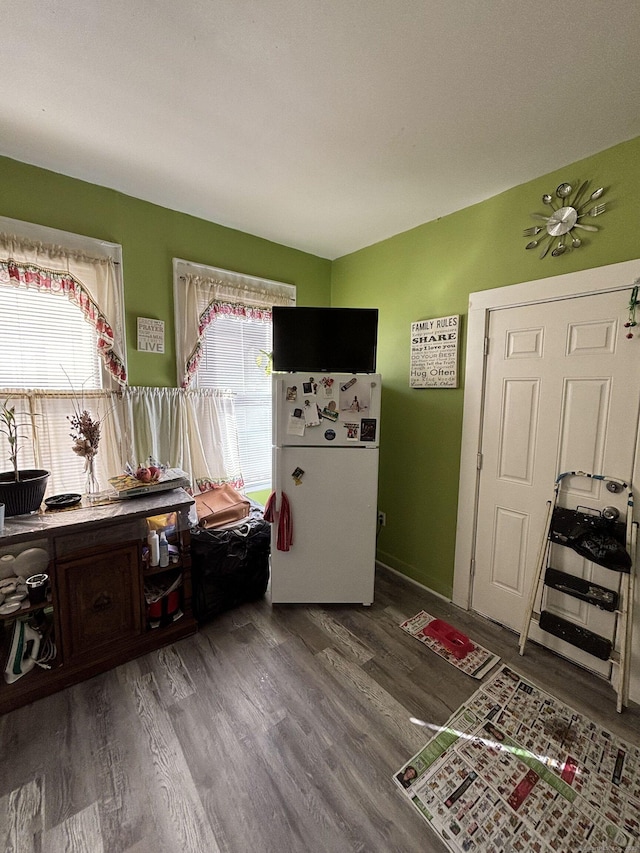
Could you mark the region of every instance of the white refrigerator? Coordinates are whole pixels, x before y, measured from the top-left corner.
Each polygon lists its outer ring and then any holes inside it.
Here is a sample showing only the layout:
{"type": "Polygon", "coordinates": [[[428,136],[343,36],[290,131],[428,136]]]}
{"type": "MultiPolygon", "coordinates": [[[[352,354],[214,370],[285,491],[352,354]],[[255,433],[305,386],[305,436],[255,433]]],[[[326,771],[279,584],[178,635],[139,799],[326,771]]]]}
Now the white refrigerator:
{"type": "Polygon", "coordinates": [[[271,569],[271,603],[359,603],[370,606],[374,597],[381,378],[379,374],[313,374],[300,372],[273,375],[273,485],[277,511],[282,515],[283,492],[290,507],[292,542],[288,551],[278,549],[278,517],[272,526],[271,569]]]}

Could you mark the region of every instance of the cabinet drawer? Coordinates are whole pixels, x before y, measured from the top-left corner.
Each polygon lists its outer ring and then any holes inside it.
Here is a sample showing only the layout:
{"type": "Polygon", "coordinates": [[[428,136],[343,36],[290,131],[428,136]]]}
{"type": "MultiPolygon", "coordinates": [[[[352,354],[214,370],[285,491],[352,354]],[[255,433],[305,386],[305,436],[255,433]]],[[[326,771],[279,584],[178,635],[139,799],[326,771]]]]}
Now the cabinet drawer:
{"type": "Polygon", "coordinates": [[[70,534],[64,534],[56,537],[55,541],[56,557],[65,557],[102,546],[145,539],[147,534],[147,526],[144,519],[137,519],[115,525],[100,527],[89,527],[85,530],[70,534]]]}
{"type": "Polygon", "coordinates": [[[110,645],[138,637],[142,630],[142,601],[139,562],[139,548],[135,543],[88,556],[57,561],[57,583],[67,604],[63,626],[63,647],[65,660],[72,660],[82,656],[87,660],[110,645]]]}

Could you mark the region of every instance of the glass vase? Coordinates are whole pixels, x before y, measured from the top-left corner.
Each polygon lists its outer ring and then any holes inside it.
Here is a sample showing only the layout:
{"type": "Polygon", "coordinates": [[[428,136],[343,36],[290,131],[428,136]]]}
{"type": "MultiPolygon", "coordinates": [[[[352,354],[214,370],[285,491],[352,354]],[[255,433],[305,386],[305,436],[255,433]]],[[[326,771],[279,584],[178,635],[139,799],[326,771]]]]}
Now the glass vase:
{"type": "Polygon", "coordinates": [[[85,471],[86,475],[85,488],[85,493],[86,497],[89,501],[98,500],[101,496],[101,491],[96,472],[96,460],[94,455],[86,457],[85,471]]]}

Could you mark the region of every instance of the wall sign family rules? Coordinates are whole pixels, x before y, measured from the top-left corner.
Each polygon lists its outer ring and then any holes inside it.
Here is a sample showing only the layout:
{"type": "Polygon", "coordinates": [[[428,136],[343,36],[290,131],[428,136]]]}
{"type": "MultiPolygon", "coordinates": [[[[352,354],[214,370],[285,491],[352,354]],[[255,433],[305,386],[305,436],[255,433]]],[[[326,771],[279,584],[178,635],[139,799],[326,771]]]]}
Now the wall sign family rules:
{"type": "Polygon", "coordinates": [[[460,322],[460,314],[420,321],[411,324],[410,388],[458,388],[458,346],[460,322]]]}

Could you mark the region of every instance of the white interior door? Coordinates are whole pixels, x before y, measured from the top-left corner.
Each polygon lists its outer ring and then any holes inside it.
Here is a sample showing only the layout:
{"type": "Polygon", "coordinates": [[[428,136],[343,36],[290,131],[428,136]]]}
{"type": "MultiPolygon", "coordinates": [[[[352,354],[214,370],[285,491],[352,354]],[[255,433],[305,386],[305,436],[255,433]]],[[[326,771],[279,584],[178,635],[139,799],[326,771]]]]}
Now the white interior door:
{"type": "MultiPolygon", "coordinates": [[[[629,291],[616,291],[490,311],[484,395],[472,596],[473,609],[519,632],[542,538],[547,501],[553,497],[554,480],[559,472],[579,470],[631,480],[634,465],[640,393],[640,369],[638,340],[625,338],[629,291]]],[[[613,636],[613,615],[548,589],[544,607],[603,636],[613,636]]],[[[563,483],[561,503],[568,506],[582,505],[598,509],[611,504],[625,512],[625,496],[612,495],[601,482],[572,477],[563,483]]],[[[611,588],[616,587],[620,576],[584,560],[568,549],[555,545],[551,556],[555,567],[611,588]]],[[[606,673],[609,666],[533,626],[530,636],[587,667],[606,673]]]]}

